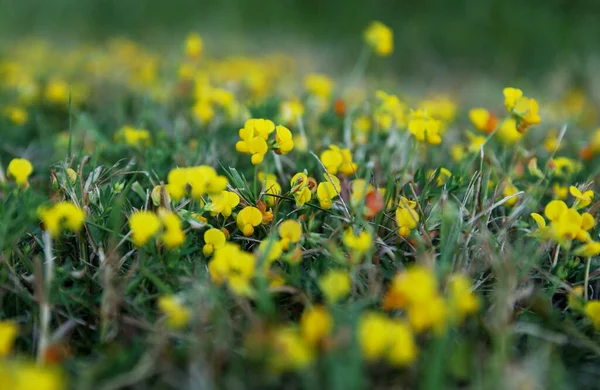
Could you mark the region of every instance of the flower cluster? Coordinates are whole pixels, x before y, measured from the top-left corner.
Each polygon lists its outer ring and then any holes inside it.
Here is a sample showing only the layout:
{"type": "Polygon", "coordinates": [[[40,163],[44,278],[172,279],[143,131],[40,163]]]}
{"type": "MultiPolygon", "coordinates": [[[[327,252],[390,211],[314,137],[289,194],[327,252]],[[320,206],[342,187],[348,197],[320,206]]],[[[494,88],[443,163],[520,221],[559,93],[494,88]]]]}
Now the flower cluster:
{"type": "Polygon", "coordinates": [[[242,153],[251,155],[251,161],[253,165],[260,164],[263,160],[265,155],[270,149],[275,151],[278,154],[288,154],[294,147],[294,143],[291,131],[287,128],[280,125],[276,126],[273,122],[267,119],[250,119],[245,123],[244,128],[239,130],[240,141],[236,142],[236,150],[242,153]],[[275,132],[274,140],[269,139],[270,134],[275,132]]]}

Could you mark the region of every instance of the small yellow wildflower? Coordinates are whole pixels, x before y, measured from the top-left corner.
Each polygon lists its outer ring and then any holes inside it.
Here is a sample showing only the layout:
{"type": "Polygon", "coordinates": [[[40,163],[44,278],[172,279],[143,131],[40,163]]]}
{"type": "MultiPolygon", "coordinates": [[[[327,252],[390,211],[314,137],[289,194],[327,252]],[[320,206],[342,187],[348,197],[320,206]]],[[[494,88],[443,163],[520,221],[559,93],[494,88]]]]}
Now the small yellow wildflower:
{"type": "Polygon", "coordinates": [[[287,124],[296,124],[300,118],[304,115],[304,105],[300,101],[296,99],[286,101],[282,102],[280,106],[280,112],[283,122],[287,124]]]}
{"type": "Polygon", "coordinates": [[[305,342],[303,337],[297,329],[290,327],[284,327],[275,331],[272,339],[274,354],[270,360],[270,364],[275,371],[290,371],[306,368],[315,358],[314,352],[310,345],[305,342]]]}
{"type": "Polygon", "coordinates": [[[320,278],[319,282],[319,286],[328,303],[333,304],[346,297],[350,293],[351,285],[351,279],[347,272],[342,270],[332,270],[320,278]]]}
{"type": "Polygon", "coordinates": [[[310,345],[314,345],[330,335],[333,329],[333,319],[325,307],[321,306],[316,306],[305,309],[300,320],[300,323],[302,335],[306,343],[310,345]]]}
{"type": "Polygon", "coordinates": [[[410,233],[410,231],[416,228],[418,224],[419,220],[419,216],[416,210],[417,203],[415,201],[411,201],[403,197],[402,197],[395,214],[398,227],[398,234],[406,239],[410,233]]]}
{"type": "Polygon", "coordinates": [[[185,52],[188,57],[193,59],[197,59],[201,56],[203,48],[203,40],[197,33],[192,33],[187,36],[185,43],[185,52]]]}
{"type": "Polygon", "coordinates": [[[209,263],[208,268],[211,280],[219,286],[226,282],[233,293],[243,296],[247,296],[252,295],[251,281],[255,274],[256,257],[251,254],[243,251],[237,245],[230,243],[226,243],[222,248],[215,252],[213,258],[209,263]]]}
{"type": "Polygon", "coordinates": [[[585,304],[584,311],[587,317],[591,320],[593,325],[596,329],[600,329],[600,301],[590,301],[585,304]]]}
{"type": "Polygon", "coordinates": [[[367,231],[362,231],[356,236],[352,228],[347,228],[343,235],[343,241],[345,245],[352,253],[353,257],[358,258],[362,257],[373,245],[373,239],[371,234],[367,231]]]}
{"type": "Polygon", "coordinates": [[[367,312],[362,315],[359,320],[357,334],[362,353],[367,360],[374,361],[382,357],[388,347],[389,336],[389,320],[383,314],[374,312],[367,312]]]}
{"type": "Polygon", "coordinates": [[[237,225],[240,230],[245,236],[251,236],[254,232],[254,228],[262,223],[262,214],[258,208],[251,206],[247,206],[238,213],[236,220],[237,225]]]}
{"type": "Polygon", "coordinates": [[[179,217],[176,213],[162,210],[160,210],[159,215],[161,221],[163,226],[163,232],[160,238],[166,248],[170,249],[174,249],[180,247],[185,241],[186,237],[183,231],[182,227],[182,223],[179,217]]]}
{"type": "Polygon", "coordinates": [[[471,281],[464,275],[456,274],[450,279],[448,288],[449,292],[449,298],[450,306],[452,309],[452,313],[460,323],[466,316],[476,313],[479,307],[479,299],[471,290],[471,281]]]}
{"type": "Polygon", "coordinates": [[[333,87],[333,82],[330,78],[326,76],[321,74],[311,73],[306,76],[304,80],[304,85],[306,89],[312,94],[318,97],[326,100],[330,97],[333,87]]]}
{"type": "Polygon", "coordinates": [[[590,257],[596,256],[600,254],[600,242],[592,241],[590,241],[585,243],[572,252],[575,256],[590,257]]]}
{"type": "Polygon", "coordinates": [[[283,250],[287,251],[291,243],[294,244],[300,241],[302,234],[302,226],[297,221],[289,219],[284,221],[279,225],[278,230],[281,239],[280,243],[283,250]]]}
{"type": "Polygon", "coordinates": [[[496,116],[484,108],[474,108],[469,111],[469,117],[475,128],[488,134],[494,130],[498,124],[498,120],[496,116]]]}
{"type": "Polygon", "coordinates": [[[4,321],[0,321],[0,359],[10,354],[13,348],[14,342],[18,334],[18,328],[16,323],[6,320],[2,320],[4,321]]]}
{"type": "Polygon", "coordinates": [[[213,216],[220,214],[226,218],[232,214],[232,210],[240,203],[240,198],[236,193],[228,191],[223,191],[219,194],[211,197],[211,202],[206,207],[207,210],[210,211],[213,216]]]}
{"type": "Polygon", "coordinates": [[[226,237],[224,233],[220,230],[215,228],[212,228],[207,230],[204,234],[204,238],[205,244],[203,247],[203,254],[206,256],[210,256],[215,251],[221,248],[225,245],[226,241],[226,237]]]}
{"type": "Polygon", "coordinates": [[[390,288],[385,297],[383,305],[385,309],[398,309],[405,308],[409,306],[418,306],[434,299],[437,295],[437,281],[434,273],[429,269],[422,266],[413,266],[407,270],[396,275],[393,279],[390,288]]]}
{"type": "Polygon", "coordinates": [[[589,206],[594,198],[594,192],[591,190],[585,191],[583,194],[576,186],[570,186],[569,189],[570,194],[576,198],[575,203],[573,207],[576,209],[580,209],[589,206]]]}
{"type": "Polygon", "coordinates": [[[428,116],[424,111],[419,110],[412,112],[411,119],[408,124],[409,132],[414,135],[417,141],[422,142],[426,142],[431,145],[439,145],[441,142],[440,129],[441,131],[441,122],[428,116]]]}
{"type": "Polygon", "coordinates": [[[27,123],[29,119],[28,111],[24,108],[19,106],[6,106],[2,111],[3,114],[9,121],[18,126],[21,126],[27,123]]]}
{"type": "Polygon", "coordinates": [[[522,90],[516,88],[508,87],[503,90],[503,92],[505,99],[505,106],[507,110],[508,111],[512,111],[514,108],[517,102],[523,95],[523,94],[522,90]]]}
{"type": "Polygon", "coordinates": [[[333,203],[333,199],[338,196],[338,195],[341,190],[340,180],[336,177],[331,175],[325,175],[326,181],[320,183],[317,187],[317,197],[320,203],[320,207],[327,210],[331,208],[333,203]]]}
{"type": "Polygon", "coordinates": [[[182,305],[176,297],[172,296],[161,296],[158,300],[158,307],[163,314],[167,317],[167,323],[170,328],[175,329],[181,329],[185,327],[189,322],[190,318],[190,313],[189,309],[182,305]]]}
{"type": "Polygon", "coordinates": [[[15,179],[15,183],[20,186],[27,186],[29,176],[32,174],[33,168],[31,162],[26,159],[20,158],[13,158],[10,162],[7,168],[7,176],[15,179]]]}
{"type": "Polygon", "coordinates": [[[135,128],[131,126],[123,126],[115,135],[115,141],[122,142],[129,146],[135,147],[140,146],[149,146],[151,143],[151,139],[150,134],[148,130],[135,128]]]}
{"type": "Polygon", "coordinates": [[[42,207],[38,210],[38,214],[44,224],[44,228],[50,233],[53,238],[59,237],[62,231],[63,227],[73,232],[79,232],[83,226],[86,216],[84,211],[72,203],[67,201],[61,201],[49,208],[42,207]]]}
{"type": "Polygon", "coordinates": [[[282,154],[288,154],[294,147],[294,143],[292,134],[290,130],[284,126],[278,125],[275,129],[276,134],[275,137],[277,144],[277,151],[282,154]]]}
{"type": "Polygon", "coordinates": [[[374,51],[378,56],[389,56],[393,51],[393,34],[391,29],[380,21],[372,21],[364,32],[364,38],[367,43],[374,51]]]}
{"type": "Polygon", "coordinates": [[[137,211],[132,214],[129,219],[129,224],[132,234],[131,236],[134,243],[137,247],[141,247],[147,244],[149,240],[157,234],[161,227],[161,222],[156,214],[148,211],[137,211]]]}

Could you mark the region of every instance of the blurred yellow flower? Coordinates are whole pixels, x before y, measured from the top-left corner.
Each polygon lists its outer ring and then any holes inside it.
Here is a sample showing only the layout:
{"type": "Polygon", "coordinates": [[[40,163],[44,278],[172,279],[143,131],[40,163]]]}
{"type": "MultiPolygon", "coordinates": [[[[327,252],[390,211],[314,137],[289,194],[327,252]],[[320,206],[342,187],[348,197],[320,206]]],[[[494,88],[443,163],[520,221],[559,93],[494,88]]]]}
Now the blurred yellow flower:
{"type": "Polygon", "coordinates": [[[326,300],[330,304],[334,304],[345,297],[350,293],[351,285],[351,280],[347,271],[341,270],[331,270],[319,279],[319,286],[326,300]]]}
{"type": "Polygon", "coordinates": [[[389,56],[393,51],[393,33],[391,29],[380,21],[372,21],[364,32],[364,38],[367,43],[374,51],[378,56],[389,56]]]}
{"type": "Polygon", "coordinates": [[[136,211],[129,217],[129,225],[131,232],[131,236],[134,243],[137,247],[143,247],[153,237],[158,233],[161,227],[161,222],[156,214],[148,211],[136,211]]]}
{"type": "Polygon", "coordinates": [[[7,176],[15,179],[15,183],[20,186],[26,186],[28,181],[29,177],[33,171],[33,167],[30,161],[26,159],[20,158],[13,158],[9,163],[7,170],[7,176]]]}
{"type": "Polygon", "coordinates": [[[182,305],[176,297],[172,296],[161,296],[158,300],[158,307],[161,312],[166,316],[168,326],[173,329],[181,329],[185,327],[189,323],[190,317],[190,313],[189,309],[182,305]]]}

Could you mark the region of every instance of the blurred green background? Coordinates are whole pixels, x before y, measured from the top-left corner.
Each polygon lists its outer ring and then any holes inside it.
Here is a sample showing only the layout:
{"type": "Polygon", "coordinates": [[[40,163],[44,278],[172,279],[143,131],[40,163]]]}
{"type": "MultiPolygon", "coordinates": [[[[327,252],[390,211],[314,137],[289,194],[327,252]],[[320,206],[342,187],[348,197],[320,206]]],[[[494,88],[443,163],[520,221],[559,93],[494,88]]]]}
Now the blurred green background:
{"type": "Polygon", "coordinates": [[[223,0],[219,1],[165,0],[0,0],[0,35],[8,41],[22,35],[42,35],[64,40],[97,39],[114,35],[124,35],[150,42],[172,42],[193,29],[216,41],[227,42],[226,46],[237,43],[240,48],[276,50],[283,47],[290,50],[290,42],[305,46],[316,45],[342,61],[355,61],[361,32],[370,20],[379,19],[392,27],[396,36],[396,51],[388,65],[404,71],[418,71],[427,66],[439,66],[490,73],[517,74],[531,76],[559,67],[578,68],[596,56],[600,48],[599,0],[435,0],[410,1],[390,0],[223,0]]]}

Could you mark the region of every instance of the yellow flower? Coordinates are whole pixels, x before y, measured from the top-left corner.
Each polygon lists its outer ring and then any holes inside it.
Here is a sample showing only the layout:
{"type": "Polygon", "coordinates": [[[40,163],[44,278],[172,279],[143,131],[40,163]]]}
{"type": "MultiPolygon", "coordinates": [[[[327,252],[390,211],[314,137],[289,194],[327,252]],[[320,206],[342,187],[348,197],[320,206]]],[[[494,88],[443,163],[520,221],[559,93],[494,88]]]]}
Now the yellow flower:
{"type": "MultiPolygon", "coordinates": [[[[14,364],[7,364],[7,377],[8,383],[2,381],[3,389],[36,390],[63,390],[67,388],[66,383],[66,379],[60,370],[54,367],[37,365],[33,363],[19,362],[14,364]]],[[[2,371],[5,367],[0,368],[0,377],[2,377],[2,371]]]]}
{"type": "Polygon", "coordinates": [[[151,139],[150,134],[147,130],[143,129],[138,129],[131,126],[123,126],[115,135],[115,140],[119,142],[124,142],[126,145],[134,147],[141,146],[149,146],[151,143],[151,139]]]}
{"type": "Polygon", "coordinates": [[[356,235],[354,233],[352,228],[347,228],[343,235],[343,241],[346,246],[352,253],[353,257],[359,258],[363,256],[373,245],[373,239],[371,235],[368,231],[363,231],[356,235]]]}
{"type": "Polygon", "coordinates": [[[503,90],[503,92],[505,99],[505,106],[507,110],[508,111],[512,111],[514,108],[517,102],[523,95],[523,94],[522,90],[516,88],[508,87],[503,90]]]}
{"type": "Polygon", "coordinates": [[[354,207],[357,207],[360,203],[360,202],[364,201],[368,193],[375,190],[373,186],[364,179],[357,179],[351,182],[351,202],[354,207]]]}
{"type": "Polygon", "coordinates": [[[433,272],[429,269],[422,266],[413,266],[407,270],[396,275],[393,279],[390,288],[385,297],[383,305],[385,309],[401,309],[410,306],[418,306],[434,299],[437,295],[437,280],[433,272]]]}
{"type": "Polygon", "coordinates": [[[205,244],[203,247],[203,253],[205,256],[209,256],[215,251],[221,248],[225,245],[226,241],[226,237],[224,233],[220,230],[215,228],[212,228],[207,230],[204,234],[204,238],[205,244]]]}
{"type": "Polygon", "coordinates": [[[294,126],[303,115],[304,113],[304,105],[300,101],[296,99],[286,101],[282,102],[280,106],[280,112],[283,122],[289,124],[294,124],[294,126]]]}
{"type": "Polygon", "coordinates": [[[320,203],[320,207],[327,210],[332,207],[332,200],[338,195],[341,190],[340,182],[338,178],[334,176],[329,175],[325,175],[326,181],[319,183],[317,190],[317,197],[320,203]]]}
{"type": "Polygon", "coordinates": [[[310,345],[314,345],[325,338],[330,335],[333,329],[333,319],[325,307],[321,306],[314,306],[309,308],[305,309],[300,320],[301,333],[306,343],[310,345]]]}
{"type": "Polygon", "coordinates": [[[573,251],[574,256],[590,257],[597,256],[600,252],[600,242],[590,241],[584,244],[573,251]]]}
{"type": "Polygon", "coordinates": [[[333,84],[332,80],[328,77],[321,74],[311,73],[306,76],[304,80],[304,85],[306,89],[312,94],[320,98],[324,99],[328,99],[330,96],[333,88],[333,84]]]}
{"type": "Polygon", "coordinates": [[[18,158],[13,158],[10,162],[7,168],[7,175],[14,178],[17,185],[22,186],[27,186],[28,177],[32,174],[33,168],[31,162],[26,159],[18,158]]]}
{"type": "Polygon", "coordinates": [[[230,243],[226,243],[223,247],[214,253],[213,259],[209,263],[208,268],[211,278],[216,285],[221,285],[227,281],[229,287],[236,295],[247,296],[252,295],[252,291],[251,282],[255,274],[256,259],[252,254],[242,251],[237,245],[230,243]]]}
{"type": "Polygon", "coordinates": [[[153,237],[158,233],[161,227],[161,222],[157,215],[151,212],[145,211],[136,211],[129,217],[129,224],[132,234],[131,236],[134,243],[137,247],[142,247],[153,237]]]}
{"type": "Polygon", "coordinates": [[[266,202],[268,206],[273,207],[278,199],[276,196],[270,196],[273,195],[281,195],[281,187],[277,181],[275,175],[271,174],[266,175],[262,172],[259,172],[258,177],[263,186],[264,193],[266,194],[266,202]]]}
{"type": "Polygon", "coordinates": [[[308,139],[306,135],[298,134],[297,134],[293,136],[294,145],[296,150],[300,152],[306,152],[308,149],[308,139]]]}
{"type": "Polygon", "coordinates": [[[419,216],[416,210],[416,205],[417,205],[415,201],[411,201],[403,197],[402,197],[398,207],[395,212],[396,220],[398,227],[398,231],[399,235],[405,238],[410,234],[410,231],[416,228],[418,224],[419,220],[419,216]]]}
{"type": "Polygon", "coordinates": [[[417,141],[422,142],[426,142],[431,145],[437,145],[441,143],[440,128],[441,130],[441,122],[428,116],[424,111],[419,110],[412,113],[412,117],[408,124],[409,132],[414,135],[417,141]]]}
{"type": "MultiPolygon", "coordinates": [[[[571,241],[574,239],[584,242],[592,240],[588,231],[594,226],[595,221],[592,215],[588,213],[579,214],[577,210],[573,208],[568,208],[564,202],[559,200],[553,200],[546,205],[544,215],[551,221],[550,232],[554,240],[562,245],[569,246],[571,241]]],[[[540,227],[543,221],[545,229],[545,223],[540,217],[534,217],[540,227]]],[[[542,226],[539,230],[543,231],[542,226]]]]}
{"type": "Polygon", "coordinates": [[[372,21],[368,27],[364,32],[364,38],[367,43],[375,52],[378,56],[389,56],[393,51],[393,34],[391,29],[380,21],[372,21]]]}
{"type": "MultiPolygon", "coordinates": [[[[452,175],[450,171],[446,168],[442,167],[439,168],[439,173],[436,182],[437,186],[441,186],[445,184],[447,181],[452,175]]],[[[434,178],[435,174],[435,170],[429,170],[428,172],[428,176],[430,180],[434,178]]]]}
{"type": "Polygon", "coordinates": [[[195,119],[201,124],[209,123],[213,119],[215,115],[215,111],[213,107],[209,101],[204,99],[201,99],[196,102],[192,108],[192,112],[195,119]]]}
{"type": "Polygon", "coordinates": [[[220,214],[225,218],[229,217],[232,213],[232,209],[236,207],[240,202],[240,198],[236,193],[228,191],[223,191],[219,194],[211,197],[211,202],[206,207],[207,210],[210,211],[213,216],[220,214]]]}
{"type": "Polygon", "coordinates": [[[405,103],[400,100],[397,96],[389,94],[383,91],[379,90],[376,93],[376,97],[379,104],[376,108],[374,114],[375,123],[379,129],[386,131],[393,127],[400,128],[404,128],[406,125],[406,115],[407,107],[405,103]]]}
{"type": "Polygon", "coordinates": [[[389,319],[382,314],[374,312],[367,312],[362,315],[359,320],[357,333],[359,343],[363,356],[370,361],[374,361],[382,357],[389,345],[388,343],[390,339],[389,334],[389,319]]]}
{"type": "Polygon", "coordinates": [[[340,151],[338,147],[332,145],[329,149],[325,151],[321,154],[320,159],[323,164],[328,172],[332,175],[337,174],[339,166],[342,164],[343,158],[340,151]]]}
{"type": "Polygon", "coordinates": [[[193,59],[198,59],[202,53],[203,47],[203,41],[201,37],[196,33],[192,33],[187,36],[185,43],[185,52],[187,56],[193,59]]]}
{"type": "Polygon", "coordinates": [[[182,229],[182,225],[181,221],[179,217],[176,213],[163,210],[159,210],[159,216],[163,225],[163,232],[161,236],[161,240],[168,249],[174,249],[179,247],[184,243],[186,238],[185,234],[182,229]]]}
{"type": "Polygon", "coordinates": [[[479,299],[471,290],[471,281],[464,275],[456,274],[450,279],[448,288],[449,294],[449,302],[453,314],[460,323],[465,317],[474,313],[479,309],[479,299]]]}
{"type": "Polygon", "coordinates": [[[573,207],[577,209],[588,207],[594,198],[594,192],[591,190],[586,191],[583,194],[578,188],[574,186],[570,186],[569,189],[570,194],[576,198],[575,203],[573,207]]]}
{"type": "Polygon", "coordinates": [[[297,221],[293,220],[285,220],[279,225],[278,230],[281,240],[281,246],[284,251],[288,250],[290,243],[294,244],[300,241],[302,234],[302,226],[297,221]]]}
{"type": "Polygon", "coordinates": [[[167,188],[169,195],[173,200],[178,201],[190,190],[190,194],[193,199],[200,200],[206,193],[213,196],[220,194],[227,186],[227,178],[217,174],[213,167],[203,165],[184,168],[175,168],[170,171],[167,178],[168,183],[167,188]]]}
{"type": "Polygon", "coordinates": [[[162,200],[162,190],[164,186],[166,192],[166,203],[170,203],[171,200],[166,186],[158,185],[157,185],[152,189],[151,194],[151,198],[154,205],[158,207],[159,206],[163,203],[162,200]]]}
{"type": "Polygon", "coordinates": [[[14,342],[18,334],[18,328],[16,323],[6,320],[2,320],[4,321],[0,321],[0,359],[10,354],[13,348],[14,342]]]}
{"type": "Polygon", "coordinates": [[[14,124],[19,126],[23,125],[27,123],[29,118],[28,113],[23,107],[17,106],[6,106],[2,111],[4,115],[8,120],[14,124]]]}
{"type": "Polygon", "coordinates": [[[44,224],[44,228],[50,233],[53,238],[59,237],[62,231],[63,227],[73,232],[79,232],[83,225],[86,216],[84,211],[70,202],[66,201],[62,201],[49,208],[42,207],[38,210],[38,214],[44,224]]]}
{"type": "Polygon", "coordinates": [[[496,116],[484,108],[474,108],[469,111],[469,117],[475,128],[479,130],[487,133],[491,133],[496,127],[498,123],[496,116]]]}
{"type": "Polygon", "coordinates": [[[447,305],[443,298],[436,296],[433,297],[418,304],[413,304],[408,307],[408,318],[411,328],[416,332],[421,332],[432,328],[439,332],[443,331],[445,328],[447,317],[447,305]]]}
{"type": "Polygon", "coordinates": [[[263,119],[248,119],[243,128],[239,130],[240,141],[236,142],[236,150],[239,152],[252,155],[251,160],[252,164],[256,165],[262,162],[266,153],[268,152],[268,146],[267,141],[270,133],[271,133],[275,130],[275,126],[272,121],[263,119]]]}
{"type": "Polygon", "coordinates": [[[593,325],[596,329],[600,329],[600,301],[590,301],[585,304],[585,306],[584,311],[587,317],[591,320],[593,325]]]}
{"type": "Polygon", "coordinates": [[[271,238],[272,239],[266,239],[261,241],[256,251],[256,256],[258,260],[262,260],[262,266],[264,271],[267,271],[270,267],[272,263],[279,259],[283,251],[281,243],[271,238]]]}
{"type": "Polygon", "coordinates": [[[236,219],[238,227],[244,236],[251,236],[254,232],[254,227],[260,225],[262,221],[262,214],[258,208],[251,206],[246,206],[239,212],[236,219]]]}
{"type": "MultiPolygon", "coordinates": [[[[518,189],[509,179],[509,181],[505,186],[503,191],[503,195],[505,198],[516,194],[520,191],[518,189]]],[[[510,207],[514,206],[518,200],[518,196],[513,196],[513,197],[506,201],[505,204],[510,207]]]]}
{"type": "Polygon", "coordinates": [[[523,134],[517,130],[516,124],[516,120],[512,117],[504,120],[500,126],[496,134],[501,142],[504,144],[513,144],[520,140],[523,134]]]}
{"type": "Polygon", "coordinates": [[[403,367],[412,363],[416,360],[418,353],[418,349],[414,340],[414,335],[410,328],[405,322],[397,320],[393,321],[391,319],[388,323],[388,332],[389,344],[387,356],[388,361],[394,366],[403,367]]]}
{"type": "Polygon", "coordinates": [[[68,102],[70,91],[69,85],[63,80],[57,78],[53,78],[47,84],[44,92],[45,98],[48,102],[55,104],[67,106],[68,102]]]}
{"type": "Polygon", "coordinates": [[[278,146],[277,149],[281,154],[288,154],[294,147],[294,143],[291,131],[287,128],[283,126],[279,125],[275,127],[276,134],[275,138],[278,146]]]}
{"type": "Polygon", "coordinates": [[[558,177],[567,177],[579,172],[582,168],[581,163],[572,159],[565,157],[556,157],[551,160],[551,165],[554,170],[554,174],[558,177]]]}
{"type": "Polygon", "coordinates": [[[185,327],[189,322],[190,318],[190,310],[180,303],[176,297],[172,296],[161,296],[158,300],[158,307],[161,312],[167,317],[167,323],[170,328],[175,329],[181,329],[185,327]]]}
{"type": "Polygon", "coordinates": [[[342,270],[332,270],[320,278],[319,282],[319,286],[327,302],[333,304],[346,297],[350,293],[351,285],[351,279],[347,272],[342,270]]]}
{"type": "Polygon", "coordinates": [[[538,104],[536,100],[531,97],[528,102],[528,109],[522,117],[523,122],[520,127],[520,128],[524,129],[530,126],[540,123],[541,119],[539,115],[539,109],[538,104]]]}
{"type": "Polygon", "coordinates": [[[297,370],[307,367],[314,360],[315,356],[313,349],[305,342],[303,337],[297,329],[290,327],[285,327],[277,329],[272,337],[273,349],[274,354],[270,360],[270,364],[274,370],[279,371],[297,370]]]}
{"type": "Polygon", "coordinates": [[[569,190],[566,186],[562,186],[556,183],[554,183],[552,187],[552,191],[554,195],[555,198],[560,200],[564,200],[566,199],[569,192],[569,190]]]}

